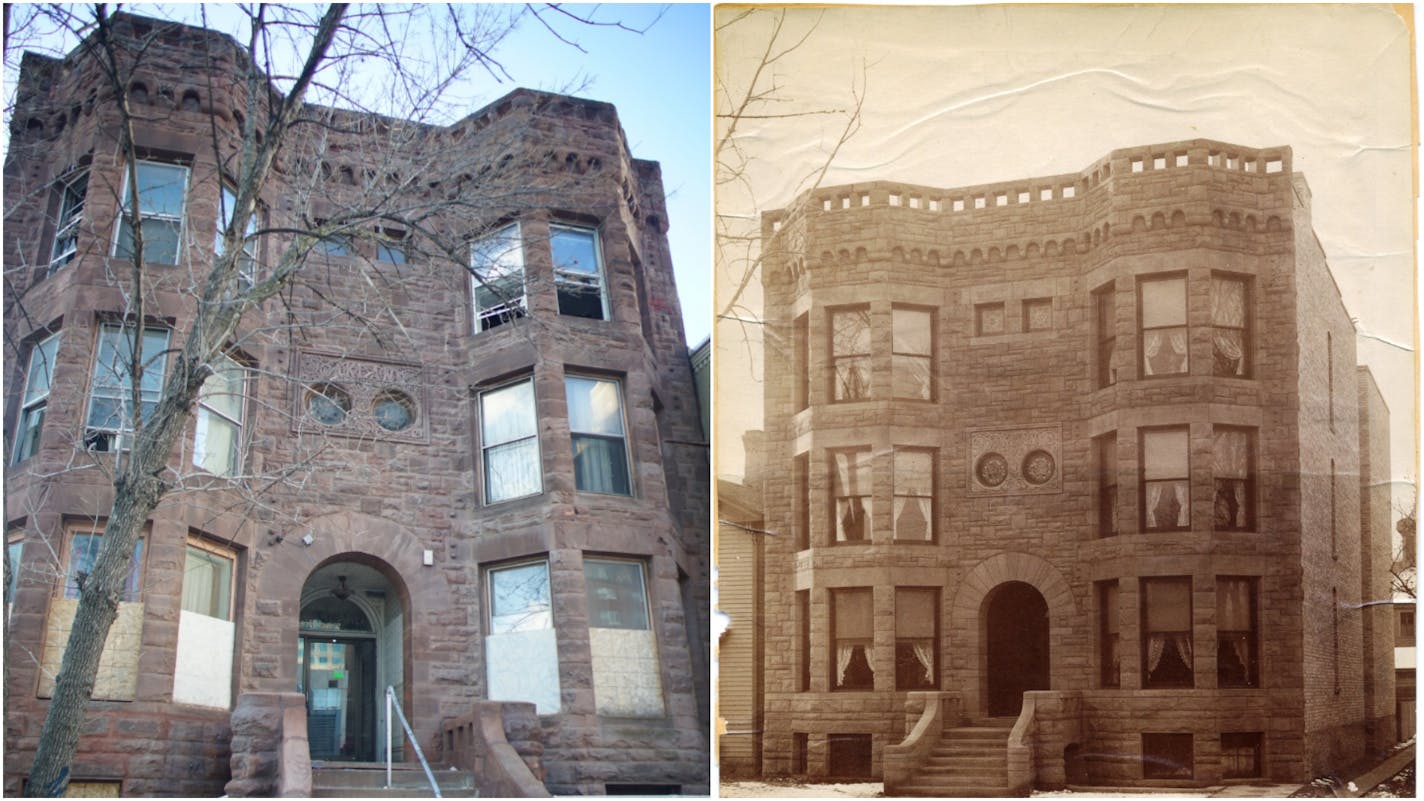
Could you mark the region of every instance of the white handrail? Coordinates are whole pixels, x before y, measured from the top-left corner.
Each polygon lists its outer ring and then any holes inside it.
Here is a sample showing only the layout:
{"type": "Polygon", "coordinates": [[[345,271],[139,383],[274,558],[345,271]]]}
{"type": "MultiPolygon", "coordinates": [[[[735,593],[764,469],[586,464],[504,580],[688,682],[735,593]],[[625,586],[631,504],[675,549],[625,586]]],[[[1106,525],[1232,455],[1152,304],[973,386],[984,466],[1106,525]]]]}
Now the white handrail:
{"type": "Polygon", "coordinates": [[[384,789],[392,789],[392,735],[391,713],[393,708],[399,718],[408,741],[412,745],[431,787],[434,797],[439,798],[443,797],[430,767],[395,696],[393,687],[387,686],[386,692],[386,784],[384,789]]]}

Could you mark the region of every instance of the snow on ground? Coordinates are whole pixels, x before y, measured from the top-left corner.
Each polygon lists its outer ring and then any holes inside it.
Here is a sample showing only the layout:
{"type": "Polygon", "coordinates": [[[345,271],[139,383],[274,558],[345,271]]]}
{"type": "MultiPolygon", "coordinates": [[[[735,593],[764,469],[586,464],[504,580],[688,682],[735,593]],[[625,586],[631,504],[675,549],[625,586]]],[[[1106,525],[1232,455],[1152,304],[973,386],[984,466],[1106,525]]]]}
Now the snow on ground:
{"type": "Polygon", "coordinates": [[[789,782],[777,783],[754,781],[725,781],[720,784],[719,795],[723,798],[866,798],[883,797],[883,784],[879,782],[870,782],[810,784],[789,782]]]}

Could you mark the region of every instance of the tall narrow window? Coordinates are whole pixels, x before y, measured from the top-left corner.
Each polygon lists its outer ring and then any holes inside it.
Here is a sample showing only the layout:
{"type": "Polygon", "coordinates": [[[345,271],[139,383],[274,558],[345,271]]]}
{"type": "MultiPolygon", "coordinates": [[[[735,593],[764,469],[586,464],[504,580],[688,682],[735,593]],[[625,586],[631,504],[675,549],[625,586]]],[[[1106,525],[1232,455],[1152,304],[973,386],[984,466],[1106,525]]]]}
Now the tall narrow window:
{"type": "Polygon", "coordinates": [[[35,344],[31,349],[22,398],[21,410],[15,437],[15,448],[11,463],[18,463],[37,453],[45,415],[60,335],[56,333],[35,344]]]}
{"type": "Polygon", "coordinates": [[[641,716],[661,716],[663,712],[660,663],[651,625],[644,563],[635,560],[585,557],[584,572],[596,711],[602,715],[641,716]]]}
{"type": "Polygon", "coordinates": [[[873,508],[871,474],[872,453],[868,448],[829,451],[831,504],[829,511],[832,517],[836,543],[867,542],[872,539],[872,514],[873,508]]]}
{"type": "Polygon", "coordinates": [[[895,603],[895,625],[896,629],[895,662],[896,691],[933,689],[938,686],[937,652],[939,617],[939,591],[935,588],[902,588],[896,588],[895,603]]]}
{"type": "Polygon", "coordinates": [[[1332,333],[1327,331],[1327,395],[1329,428],[1333,433],[1335,426],[1334,370],[1333,339],[1332,333]]]}
{"type": "Polygon", "coordinates": [[[1332,622],[1333,684],[1334,693],[1338,696],[1341,692],[1340,663],[1339,601],[1337,588],[1332,587],[1332,602],[1331,606],[1332,622]]]}
{"type": "Polygon", "coordinates": [[[527,379],[480,393],[480,422],[484,494],[486,504],[537,494],[542,491],[540,457],[537,433],[537,421],[532,380],[527,379]]]}
{"type": "Polygon", "coordinates": [[[1219,687],[1257,687],[1258,683],[1257,593],[1255,580],[1248,578],[1219,578],[1217,582],[1217,638],[1218,642],[1217,669],[1219,687]]]}
{"type": "Polygon", "coordinates": [[[1093,292],[1097,344],[1095,356],[1096,362],[1096,386],[1101,388],[1116,384],[1116,369],[1113,363],[1116,341],[1115,290],[1112,283],[1093,292]]]}
{"type": "Polygon", "coordinates": [[[810,547],[810,509],[809,484],[809,453],[796,454],[793,468],[794,472],[793,490],[794,494],[793,502],[796,513],[795,544],[797,550],[803,550],[810,547]]]}
{"type": "Polygon", "coordinates": [[[1100,537],[1116,536],[1119,532],[1118,519],[1118,472],[1116,432],[1110,432],[1094,438],[1095,461],[1097,466],[1097,490],[1098,532],[1100,537]]]}
{"type": "Polygon", "coordinates": [[[1141,279],[1138,285],[1139,312],[1141,324],[1139,348],[1142,355],[1142,375],[1146,377],[1188,373],[1188,342],[1186,288],[1186,277],[1176,277],[1141,279]]]}
{"type": "Polygon", "coordinates": [[[228,356],[217,356],[213,362],[214,373],[206,379],[199,392],[193,456],[193,464],[215,475],[234,476],[241,472],[241,444],[244,412],[247,371],[243,366],[228,356]]]}
{"type": "MultiPolygon", "coordinates": [[[[241,252],[238,263],[239,284],[250,288],[256,281],[256,266],[257,244],[255,237],[258,221],[258,215],[255,208],[249,217],[239,245],[241,252]]],[[[220,194],[220,204],[214,250],[220,256],[224,251],[225,233],[231,225],[236,205],[236,194],[224,185],[220,194]]]]}
{"type": "Polygon", "coordinates": [[[174,702],[225,709],[230,707],[233,652],[235,629],[233,621],[233,599],[235,554],[230,550],[197,538],[190,538],[185,553],[176,661],[174,670],[173,697],[174,702]]]}
{"type": "Polygon", "coordinates": [[[52,273],[75,259],[77,255],[79,227],[82,222],[87,192],[88,171],[84,170],[63,179],[57,185],[60,196],[60,207],[51,252],[51,258],[48,270],[52,273]]]}
{"type": "Polygon", "coordinates": [[[1250,355],[1251,345],[1249,325],[1250,287],[1246,279],[1214,275],[1211,281],[1211,308],[1213,331],[1213,374],[1218,376],[1239,377],[1249,377],[1251,373],[1250,355]]]}
{"type": "Polygon", "coordinates": [[[626,495],[631,495],[620,388],[618,381],[566,375],[565,379],[577,490],[626,495]]]}
{"type": "Polygon", "coordinates": [[[1215,530],[1238,531],[1253,530],[1255,526],[1255,471],[1254,432],[1248,429],[1216,427],[1213,432],[1214,516],[1215,530]]]}
{"type": "Polygon", "coordinates": [[[474,330],[479,333],[526,314],[523,250],[519,224],[514,222],[473,242],[471,246],[471,282],[475,316],[474,330]]]}
{"type": "Polygon", "coordinates": [[[871,588],[831,589],[833,631],[831,660],[831,688],[839,690],[870,690],[874,688],[873,630],[873,597],[871,588]]]}
{"type": "Polygon", "coordinates": [[[6,552],[7,564],[9,572],[5,598],[7,621],[13,608],[22,570],[22,558],[24,539],[23,531],[17,529],[7,533],[6,552]]]}
{"type": "Polygon", "coordinates": [[[550,225],[550,240],[560,314],[601,320],[609,317],[598,231],[590,228],[550,225]]]}
{"type": "Polygon", "coordinates": [[[810,605],[809,590],[797,590],[796,595],[796,605],[798,638],[796,655],[798,671],[797,689],[801,692],[806,692],[810,690],[811,665],[810,644],[810,605]]]}
{"type": "Polygon", "coordinates": [[[794,400],[794,410],[799,411],[809,407],[809,323],[808,314],[802,314],[796,318],[793,327],[793,350],[794,400]]]}
{"type": "MultiPolygon", "coordinates": [[[[101,327],[91,385],[85,436],[86,446],[91,450],[114,451],[128,448],[133,424],[131,369],[133,359],[134,327],[106,324],[101,327]]],[[[140,419],[146,422],[155,409],[163,387],[169,332],[167,328],[147,328],[142,331],[141,344],[140,419]]]]}
{"type": "Polygon", "coordinates": [[[852,401],[868,399],[872,396],[871,373],[871,335],[869,307],[857,307],[830,311],[831,396],[833,401],[852,401]]]}
{"type": "MultiPolygon", "coordinates": [[[[145,161],[139,161],[136,165],[138,197],[138,212],[143,238],[144,260],[150,263],[177,264],[182,238],[188,177],[188,168],[184,166],[145,161]]],[[[135,245],[131,216],[132,200],[128,172],[125,171],[124,189],[121,198],[121,210],[114,255],[119,258],[132,258],[135,245]]]]}
{"type": "Polygon", "coordinates": [[[1333,457],[1330,461],[1329,480],[1330,517],[1329,521],[1331,544],[1331,553],[1332,559],[1338,559],[1337,495],[1337,480],[1336,463],[1333,457]]]}
{"type": "Polygon", "coordinates": [[[1189,577],[1141,579],[1142,601],[1142,671],[1144,687],[1193,687],[1193,655],[1191,581],[1189,577]]]}
{"type": "Polygon", "coordinates": [[[535,704],[538,714],[559,712],[561,699],[556,639],[551,600],[548,562],[541,559],[491,568],[485,574],[487,605],[485,659],[489,700],[520,701],[535,704]]]}
{"type": "Polygon", "coordinates": [[[1120,687],[1121,665],[1119,609],[1119,582],[1116,580],[1097,582],[1097,592],[1099,627],[1099,649],[1100,683],[1103,688],[1120,687]]]}
{"type": "Polygon", "coordinates": [[[933,312],[929,310],[896,306],[892,311],[892,385],[894,398],[918,400],[934,400],[933,344],[935,340],[933,312]]]}
{"type": "Polygon", "coordinates": [[[935,450],[904,447],[896,447],[893,453],[894,466],[894,537],[896,541],[911,542],[933,542],[935,538],[936,506],[934,498],[935,476],[935,450]]]}
{"type": "Polygon", "coordinates": [[[1142,526],[1144,531],[1186,530],[1190,524],[1188,428],[1146,429],[1140,431],[1140,456],[1142,464],[1141,487],[1142,526]]]}

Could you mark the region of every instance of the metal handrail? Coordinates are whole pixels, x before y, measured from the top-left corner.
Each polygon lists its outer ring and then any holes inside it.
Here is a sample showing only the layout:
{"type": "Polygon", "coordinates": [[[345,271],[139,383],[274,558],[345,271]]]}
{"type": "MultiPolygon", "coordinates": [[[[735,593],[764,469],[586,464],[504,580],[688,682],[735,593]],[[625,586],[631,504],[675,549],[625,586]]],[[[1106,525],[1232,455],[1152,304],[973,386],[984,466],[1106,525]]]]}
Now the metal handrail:
{"type": "Polygon", "coordinates": [[[393,687],[389,685],[386,690],[386,784],[384,789],[392,789],[392,729],[391,712],[393,708],[400,720],[408,742],[412,745],[431,787],[434,797],[439,798],[443,797],[430,767],[407,720],[399,703],[396,699],[393,687]]]}

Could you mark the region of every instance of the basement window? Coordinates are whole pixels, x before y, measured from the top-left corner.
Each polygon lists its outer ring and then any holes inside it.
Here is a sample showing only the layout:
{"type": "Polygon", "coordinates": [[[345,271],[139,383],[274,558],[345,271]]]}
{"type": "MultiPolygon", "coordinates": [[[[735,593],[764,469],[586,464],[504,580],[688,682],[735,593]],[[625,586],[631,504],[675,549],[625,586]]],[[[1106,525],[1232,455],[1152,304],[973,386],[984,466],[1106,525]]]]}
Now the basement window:
{"type": "Polygon", "coordinates": [[[1143,733],[1141,737],[1143,761],[1143,779],[1193,779],[1193,735],[1189,733],[1143,733]]]}
{"type": "Polygon", "coordinates": [[[856,733],[828,734],[828,755],[827,774],[831,776],[861,778],[872,776],[872,735],[856,733]]]}
{"type": "Polygon", "coordinates": [[[1223,779],[1244,779],[1259,778],[1263,777],[1262,760],[1262,733],[1258,732],[1248,733],[1222,733],[1221,738],[1221,745],[1223,772],[1223,779]]]}

